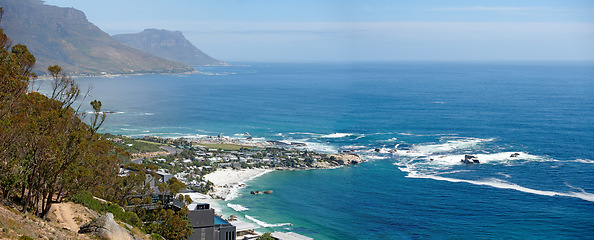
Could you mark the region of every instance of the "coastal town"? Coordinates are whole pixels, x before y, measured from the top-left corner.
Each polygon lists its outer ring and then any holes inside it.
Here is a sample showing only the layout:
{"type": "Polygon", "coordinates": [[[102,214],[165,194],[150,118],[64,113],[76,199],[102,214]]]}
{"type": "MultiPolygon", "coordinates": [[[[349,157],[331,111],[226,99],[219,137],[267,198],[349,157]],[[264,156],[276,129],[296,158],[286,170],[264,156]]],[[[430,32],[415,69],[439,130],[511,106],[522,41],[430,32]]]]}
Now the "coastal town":
{"type": "MultiPolygon", "coordinates": [[[[169,201],[160,202],[174,209],[181,209],[184,205],[189,209],[188,216],[195,232],[190,238],[197,234],[210,234],[219,235],[221,239],[256,239],[262,235],[253,230],[260,228],[256,224],[240,220],[235,215],[223,216],[210,207],[214,200],[229,200],[237,196],[239,189],[245,187],[247,181],[272,171],[279,170],[287,170],[291,171],[334,168],[357,164],[365,161],[358,155],[348,151],[336,154],[324,153],[307,150],[305,143],[255,140],[247,134],[241,138],[232,138],[225,136],[205,136],[191,139],[185,138],[174,139],[149,136],[138,138],[105,134],[106,138],[114,143],[116,147],[130,152],[130,163],[149,166],[153,169],[155,178],[147,174],[147,184],[153,186],[154,190],[152,194],[154,199],[162,199],[158,185],[176,179],[185,185],[185,189],[181,189],[177,196],[168,196],[169,201]],[[203,221],[209,222],[213,219],[220,224],[202,225],[203,221]],[[191,198],[187,201],[180,201],[185,198],[191,198]]],[[[312,239],[293,232],[275,232],[270,234],[275,239],[312,239]]],[[[125,175],[134,170],[130,165],[122,165],[120,174],[125,175]]],[[[273,194],[273,191],[263,189],[249,192],[254,195],[265,194],[273,194]]]]}

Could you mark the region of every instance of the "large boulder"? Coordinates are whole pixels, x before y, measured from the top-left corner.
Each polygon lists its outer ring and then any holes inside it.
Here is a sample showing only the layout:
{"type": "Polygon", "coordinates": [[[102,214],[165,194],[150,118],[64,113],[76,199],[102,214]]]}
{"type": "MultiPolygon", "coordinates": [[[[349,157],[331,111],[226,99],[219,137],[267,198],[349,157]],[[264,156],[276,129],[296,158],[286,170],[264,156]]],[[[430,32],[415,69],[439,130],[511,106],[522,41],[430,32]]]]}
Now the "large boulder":
{"type": "Polygon", "coordinates": [[[347,165],[358,164],[364,162],[364,161],[358,154],[350,153],[342,153],[338,154],[328,154],[328,157],[334,157],[339,164],[342,165],[347,165]]]}
{"type": "Polygon", "coordinates": [[[94,220],[81,226],[78,233],[91,233],[97,236],[101,239],[116,240],[129,240],[136,239],[125,228],[119,225],[115,222],[114,217],[112,213],[108,213],[94,220]]]}

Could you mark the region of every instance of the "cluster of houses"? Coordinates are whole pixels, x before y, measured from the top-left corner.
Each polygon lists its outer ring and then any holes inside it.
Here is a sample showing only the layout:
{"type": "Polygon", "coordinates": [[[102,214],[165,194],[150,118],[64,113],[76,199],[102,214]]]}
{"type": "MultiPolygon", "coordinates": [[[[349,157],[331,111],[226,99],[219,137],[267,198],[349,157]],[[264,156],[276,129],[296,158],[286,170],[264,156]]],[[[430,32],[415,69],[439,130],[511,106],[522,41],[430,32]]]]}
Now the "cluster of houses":
{"type": "MultiPolygon", "coordinates": [[[[256,167],[260,168],[291,169],[299,169],[320,168],[319,163],[335,162],[335,158],[325,154],[291,148],[278,147],[254,148],[244,147],[238,150],[227,150],[216,148],[208,148],[199,144],[179,140],[174,143],[168,142],[170,147],[180,150],[179,154],[142,159],[142,163],[157,165],[160,169],[155,172],[158,177],[154,179],[155,174],[147,174],[147,182],[153,189],[153,205],[164,199],[163,204],[175,210],[183,208],[184,204],[170,195],[164,196],[157,190],[157,185],[174,177],[185,184],[189,189],[198,190],[204,194],[207,190],[208,184],[202,177],[218,168],[230,168],[239,169],[256,167]]],[[[255,239],[259,236],[253,232],[255,225],[239,221],[228,221],[216,216],[208,204],[194,204],[188,206],[189,211],[188,216],[195,233],[188,239],[223,239],[227,240],[244,239],[255,239]]],[[[275,239],[288,239],[306,240],[310,238],[294,233],[285,233],[277,232],[272,235],[275,239]]],[[[153,138],[144,140],[152,140],[163,143],[164,139],[151,137],[153,138]]],[[[127,170],[123,169],[121,174],[126,174],[127,170]]]]}
{"type": "Polygon", "coordinates": [[[190,152],[184,156],[175,156],[159,157],[144,159],[143,162],[153,164],[159,167],[161,172],[167,172],[186,184],[187,186],[199,188],[205,186],[206,182],[201,178],[206,174],[216,169],[227,168],[239,169],[246,168],[252,168],[301,169],[315,168],[317,163],[322,161],[329,160],[325,154],[289,148],[267,147],[269,148],[243,148],[240,150],[228,150],[209,148],[195,144],[191,146],[175,146],[177,149],[182,148],[190,152]]]}

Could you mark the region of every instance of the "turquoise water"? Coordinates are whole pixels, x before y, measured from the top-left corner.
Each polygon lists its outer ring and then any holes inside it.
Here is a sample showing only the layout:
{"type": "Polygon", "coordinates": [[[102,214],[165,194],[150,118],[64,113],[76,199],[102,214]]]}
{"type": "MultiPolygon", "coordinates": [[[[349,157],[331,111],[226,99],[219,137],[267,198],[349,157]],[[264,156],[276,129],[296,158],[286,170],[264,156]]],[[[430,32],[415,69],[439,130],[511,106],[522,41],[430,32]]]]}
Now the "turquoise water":
{"type": "Polygon", "coordinates": [[[171,137],[224,134],[235,138],[246,132],[257,138],[304,142],[312,149],[329,152],[352,149],[369,161],[360,165],[341,169],[272,172],[250,182],[241,196],[229,202],[248,209],[232,213],[262,226],[258,231],[292,231],[319,239],[594,239],[594,147],[594,63],[397,63],[371,63],[279,64],[255,63],[226,67],[199,67],[200,74],[128,76],[108,78],[78,78],[82,86],[92,81],[93,97],[101,100],[105,110],[119,113],[110,115],[103,131],[136,136],[153,135],[171,137]],[[466,165],[459,163],[466,153],[476,155],[482,162],[478,165],[466,165]],[[272,195],[249,195],[250,190],[274,190],[272,195]]]}

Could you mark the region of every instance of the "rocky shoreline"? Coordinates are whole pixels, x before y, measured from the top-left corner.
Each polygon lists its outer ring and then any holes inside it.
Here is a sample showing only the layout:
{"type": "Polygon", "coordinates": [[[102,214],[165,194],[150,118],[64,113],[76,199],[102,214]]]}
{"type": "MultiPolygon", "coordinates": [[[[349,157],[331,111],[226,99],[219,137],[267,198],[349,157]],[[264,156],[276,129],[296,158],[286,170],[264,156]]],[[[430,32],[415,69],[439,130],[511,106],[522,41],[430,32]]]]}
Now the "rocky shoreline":
{"type": "MultiPolygon", "coordinates": [[[[272,171],[296,171],[322,169],[330,169],[359,164],[365,161],[359,155],[350,153],[342,153],[338,154],[326,154],[332,160],[314,163],[313,167],[301,168],[281,167],[267,168],[245,169],[238,170],[234,169],[221,169],[209,174],[205,175],[205,179],[213,183],[214,185],[213,189],[208,192],[209,196],[214,199],[230,200],[238,196],[238,190],[247,186],[245,183],[272,171]]],[[[271,191],[266,194],[273,193],[271,191]]],[[[265,193],[265,191],[260,193],[265,193]]]]}

